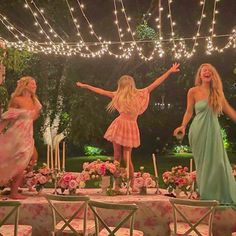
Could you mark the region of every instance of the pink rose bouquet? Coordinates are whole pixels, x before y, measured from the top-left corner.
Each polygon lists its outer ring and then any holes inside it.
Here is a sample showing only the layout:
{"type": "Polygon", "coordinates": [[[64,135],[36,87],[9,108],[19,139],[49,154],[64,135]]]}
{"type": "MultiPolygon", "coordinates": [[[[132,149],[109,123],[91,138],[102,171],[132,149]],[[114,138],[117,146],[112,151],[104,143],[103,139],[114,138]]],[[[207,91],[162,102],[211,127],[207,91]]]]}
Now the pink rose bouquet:
{"type": "Polygon", "coordinates": [[[167,187],[169,193],[176,189],[179,189],[184,192],[187,193],[191,188],[192,183],[196,180],[196,172],[193,172],[189,173],[187,167],[182,167],[181,165],[179,166],[172,167],[171,171],[167,171],[163,173],[162,177],[164,182],[167,187]]]}
{"type": "Polygon", "coordinates": [[[146,189],[149,188],[154,188],[156,186],[156,182],[154,176],[153,176],[149,173],[148,172],[144,172],[144,168],[142,167],[140,167],[140,171],[134,173],[134,188],[139,189],[140,191],[140,193],[146,193],[146,189]]]}
{"type": "Polygon", "coordinates": [[[52,181],[52,175],[51,171],[45,163],[44,163],[42,167],[37,170],[31,171],[32,172],[27,172],[24,177],[25,183],[27,187],[31,188],[35,187],[35,189],[39,192],[47,183],[52,181]]]}
{"type": "Polygon", "coordinates": [[[116,161],[112,162],[108,161],[102,161],[99,159],[90,163],[89,162],[85,162],[83,165],[83,172],[87,173],[90,177],[90,179],[101,179],[102,176],[108,176],[106,175],[112,176],[116,177],[114,178],[120,177],[120,163],[116,161]]]}
{"type": "Polygon", "coordinates": [[[62,193],[67,189],[68,189],[70,194],[75,194],[77,188],[84,188],[85,186],[85,182],[87,178],[86,173],[75,173],[65,172],[67,173],[63,173],[60,177],[57,184],[57,188],[60,188],[62,193]]]}

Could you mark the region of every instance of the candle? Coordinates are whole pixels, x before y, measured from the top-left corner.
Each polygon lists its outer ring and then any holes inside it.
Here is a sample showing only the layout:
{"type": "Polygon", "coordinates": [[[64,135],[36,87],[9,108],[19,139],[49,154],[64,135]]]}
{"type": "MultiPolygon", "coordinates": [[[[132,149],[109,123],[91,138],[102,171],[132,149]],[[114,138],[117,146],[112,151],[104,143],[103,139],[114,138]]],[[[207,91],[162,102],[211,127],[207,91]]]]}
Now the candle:
{"type": "Polygon", "coordinates": [[[54,147],[55,151],[54,149],[55,155],[55,169],[59,168],[58,167],[58,165],[57,161],[58,163],[57,150],[57,145],[56,143],[54,147]]]}
{"type": "Polygon", "coordinates": [[[60,157],[59,142],[57,145],[57,150],[58,164],[58,170],[61,170],[60,157]]]}
{"type": "Polygon", "coordinates": [[[53,146],[49,145],[49,147],[51,155],[51,169],[54,169],[54,165],[53,154],[53,146]]]}
{"type": "Polygon", "coordinates": [[[65,169],[65,142],[63,142],[63,151],[62,149],[63,153],[61,154],[63,154],[62,165],[63,172],[65,169]]]}
{"type": "Polygon", "coordinates": [[[193,170],[193,159],[191,157],[190,162],[190,174],[193,170]]]}
{"type": "Polygon", "coordinates": [[[49,164],[50,160],[49,161],[50,150],[49,145],[47,145],[47,165],[49,169],[50,167],[49,165],[50,163],[49,164]]]}
{"type": "Polygon", "coordinates": [[[158,175],[156,163],[156,157],[154,153],[152,155],[154,170],[154,172],[156,179],[158,176],[158,175]]]}

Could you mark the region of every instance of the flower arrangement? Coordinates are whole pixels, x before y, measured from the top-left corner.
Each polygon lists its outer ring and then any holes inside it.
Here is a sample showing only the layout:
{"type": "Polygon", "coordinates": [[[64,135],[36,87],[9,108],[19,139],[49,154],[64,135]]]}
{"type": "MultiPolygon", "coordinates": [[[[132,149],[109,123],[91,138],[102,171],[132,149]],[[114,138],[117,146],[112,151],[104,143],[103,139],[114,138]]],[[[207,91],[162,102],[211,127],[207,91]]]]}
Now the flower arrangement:
{"type": "Polygon", "coordinates": [[[24,177],[25,182],[27,187],[30,189],[32,189],[34,186],[37,192],[38,192],[43,189],[46,184],[47,183],[52,181],[52,173],[51,171],[45,163],[44,163],[42,167],[37,170],[34,170],[26,173],[24,177]]]}
{"type": "Polygon", "coordinates": [[[196,172],[193,172],[189,173],[187,167],[182,167],[181,165],[179,166],[172,167],[171,171],[167,171],[163,173],[162,177],[164,182],[167,187],[169,193],[172,193],[173,191],[179,189],[177,190],[184,191],[186,195],[187,193],[191,188],[193,181],[195,181],[196,177],[196,172]]]}
{"type": "Polygon", "coordinates": [[[85,181],[90,177],[85,173],[75,173],[65,172],[60,176],[58,181],[57,184],[57,189],[58,187],[61,191],[63,195],[64,191],[68,189],[69,190],[69,194],[75,194],[77,188],[84,188],[85,186],[85,181]]]}
{"type": "Polygon", "coordinates": [[[156,182],[154,176],[153,176],[149,173],[148,172],[144,172],[144,167],[140,167],[140,171],[134,173],[134,187],[135,189],[139,189],[141,195],[142,194],[146,194],[146,190],[147,188],[151,188],[156,186],[156,182]]]}
{"type": "Polygon", "coordinates": [[[120,176],[120,163],[117,161],[112,162],[108,161],[102,161],[99,159],[90,163],[89,162],[85,162],[83,165],[83,172],[87,173],[90,177],[90,179],[101,179],[102,176],[113,176],[116,178],[120,176]]]}

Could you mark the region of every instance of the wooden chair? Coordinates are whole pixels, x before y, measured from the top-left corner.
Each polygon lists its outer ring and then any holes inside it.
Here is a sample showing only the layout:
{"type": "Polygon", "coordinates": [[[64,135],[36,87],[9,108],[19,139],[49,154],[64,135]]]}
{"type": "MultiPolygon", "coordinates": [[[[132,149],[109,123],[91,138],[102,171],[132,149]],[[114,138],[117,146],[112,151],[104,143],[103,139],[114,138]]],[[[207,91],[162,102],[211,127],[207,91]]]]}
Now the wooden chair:
{"type": "Polygon", "coordinates": [[[134,230],[134,220],[135,214],[139,207],[135,204],[124,204],[110,203],[106,203],[94,201],[89,201],[89,206],[92,210],[94,214],[95,221],[96,227],[96,236],[123,236],[127,235],[132,236],[142,236],[144,235],[142,231],[134,230]],[[126,213],[122,219],[118,218],[118,220],[116,224],[116,226],[109,226],[105,219],[103,218],[101,212],[104,210],[111,210],[114,216],[116,210],[119,211],[125,211],[126,213]],[[130,228],[121,227],[125,225],[124,224],[129,222],[130,220],[130,228]],[[99,232],[99,223],[104,228],[99,232]]]}
{"type": "Polygon", "coordinates": [[[53,221],[53,230],[52,234],[55,235],[70,234],[78,236],[81,235],[87,236],[88,235],[94,235],[95,233],[95,224],[94,220],[88,220],[87,218],[87,214],[89,198],[88,196],[67,196],[57,195],[49,194],[51,195],[46,195],[45,197],[49,203],[50,208],[51,206],[53,221]],[[73,203],[78,204],[78,206],[74,213],[73,213],[69,219],[65,218],[64,215],[66,214],[61,213],[57,206],[55,205],[59,203],[59,202],[64,203],[73,203]],[[83,212],[83,218],[75,218],[78,214],[79,213],[83,212]],[[60,220],[57,224],[56,215],[60,220]]]}
{"type": "Polygon", "coordinates": [[[211,236],[212,234],[212,224],[216,207],[219,205],[219,202],[214,200],[198,200],[180,199],[174,198],[169,200],[172,205],[173,209],[173,215],[174,221],[169,224],[171,231],[171,235],[177,236],[181,235],[202,236],[206,236],[204,235],[211,236]],[[193,215],[193,210],[195,210],[199,209],[200,208],[202,212],[204,212],[200,217],[193,221],[189,220],[189,214],[193,215]],[[182,219],[179,222],[178,217],[182,219]],[[206,223],[207,221],[208,219],[208,223],[206,223]],[[189,212],[190,214],[187,213],[189,212]]]}
{"type": "Polygon", "coordinates": [[[0,219],[0,235],[7,236],[31,236],[32,234],[32,227],[29,225],[20,225],[18,224],[19,218],[19,212],[21,204],[19,201],[0,201],[0,205],[1,209],[3,207],[7,209],[9,208],[9,209],[3,218],[0,219]],[[14,216],[14,225],[6,224],[5,224],[7,221],[11,216],[14,216]]]}

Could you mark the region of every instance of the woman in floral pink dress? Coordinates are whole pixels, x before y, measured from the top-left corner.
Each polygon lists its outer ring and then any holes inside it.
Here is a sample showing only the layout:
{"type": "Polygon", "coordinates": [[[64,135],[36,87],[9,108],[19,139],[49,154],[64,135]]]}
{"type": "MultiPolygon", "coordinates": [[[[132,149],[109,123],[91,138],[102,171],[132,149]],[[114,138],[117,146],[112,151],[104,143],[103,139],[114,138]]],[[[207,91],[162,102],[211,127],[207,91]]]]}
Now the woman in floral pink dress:
{"type": "Polygon", "coordinates": [[[29,164],[31,159],[34,163],[37,158],[37,153],[34,146],[33,131],[33,122],[38,116],[39,112],[42,107],[36,96],[36,82],[32,77],[26,76],[17,81],[17,85],[16,89],[12,95],[11,98],[8,111],[2,114],[0,124],[0,174],[0,185],[6,185],[11,179],[11,193],[10,198],[17,199],[25,198],[24,196],[18,193],[18,188],[22,182],[23,177],[23,173],[29,164]]]}
{"type": "Polygon", "coordinates": [[[122,155],[122,147],[123,149],[123,157],[127,166],[127,160],[129,160],[129,170],[131,181],[131,186],[133,189],[133,181],[134,169],[131,157],[132,148],[137,148],[140,144],[140,136],[139,129],[137,124],[137,120],[138,116],[144,112],[148,106],[149,102],[149,96],[150,92],[160,85],[171,73],[179,72],[179,64],[175,63],[169,70],[160,77],[155,80],[155,81],[145,88],[141,89],[136,88],[134,80],[131,76],[125,75],[120,78],[118,82],[118,89],[114,92],[105,90],[86,84],[80,82],[76,82],[78,87],[85,88],[99,94],[110,97],[113,100],[108,104],[107,109],[109,111],[117,110],[120,114],[111,124],[105,133],[104,138],[113,143],[114,155],[114,159],[120,162],[122,155]]]}

